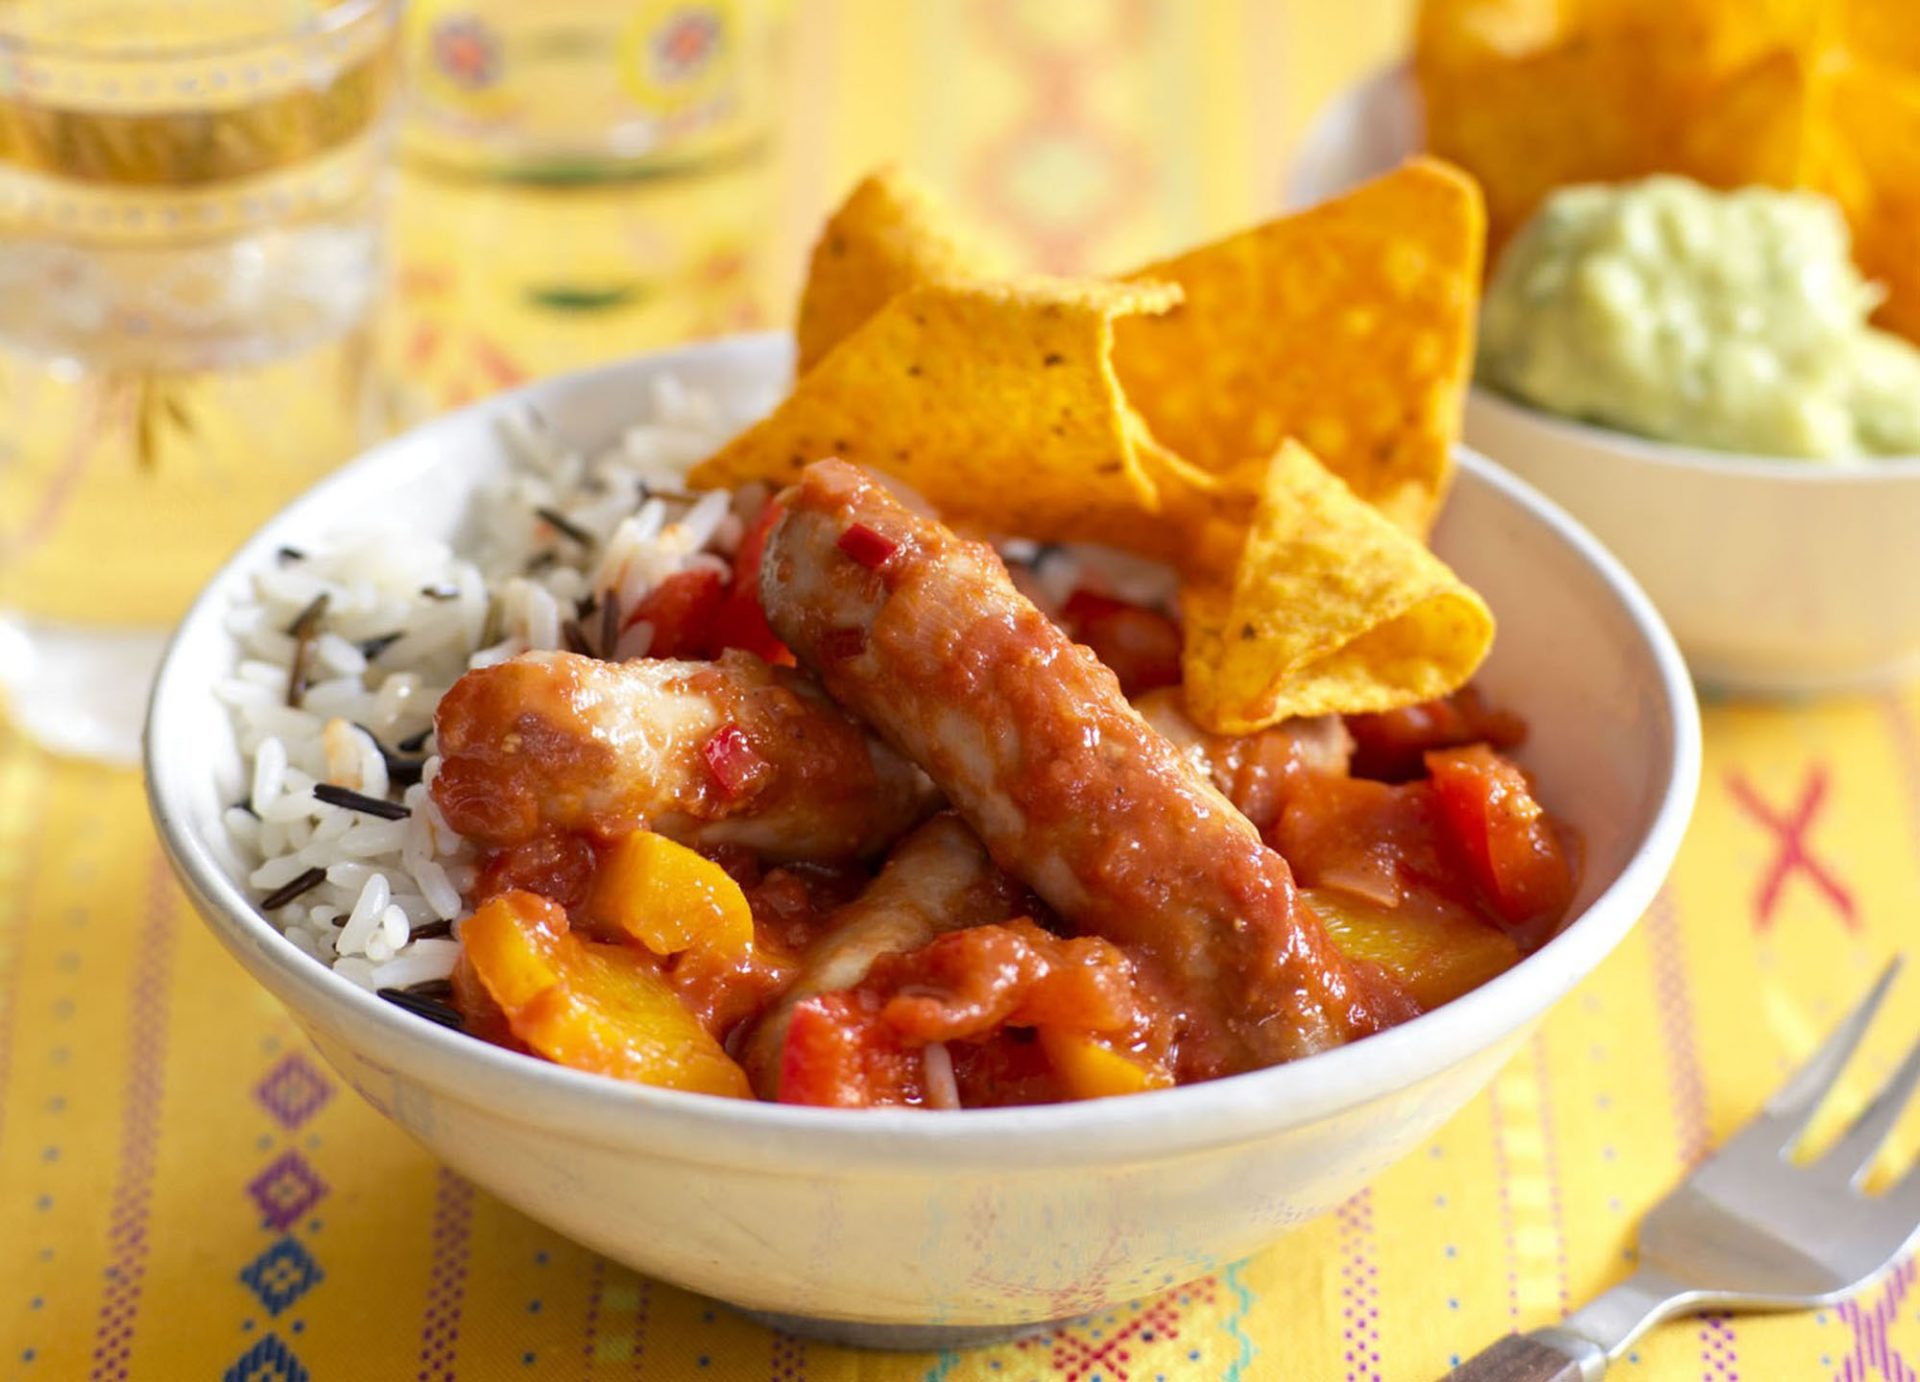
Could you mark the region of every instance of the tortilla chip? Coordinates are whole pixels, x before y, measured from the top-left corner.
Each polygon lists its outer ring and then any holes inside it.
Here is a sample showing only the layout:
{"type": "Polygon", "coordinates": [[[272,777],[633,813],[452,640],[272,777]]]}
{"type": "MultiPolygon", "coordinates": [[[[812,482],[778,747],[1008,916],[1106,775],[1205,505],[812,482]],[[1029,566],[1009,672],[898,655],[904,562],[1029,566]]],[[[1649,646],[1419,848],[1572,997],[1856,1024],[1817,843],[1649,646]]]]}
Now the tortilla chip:
{"type": "Polygon", "coordinates": [[[1139,271],[1132,278],[1177,283],[1185,292],[1184,305],[1165,316],[1116,322],[1116,368],[1130,401],[1162,443],[1205,471],[1222,471],[1253,458],[1270,457],[1289,436],[1309,446],[1362,497],[1414,533],[1424,533],[1445,493],[1470,365],[1484,226],[1480,197],[1470,179],[1435,160],[1420,159],[1337,199],[1139,271]]]}
{"type": "Polygon", "coordinates": [[[1598,37],[1623,36],[1641,45],[1651,61],[1672,66],[1680,77],[1690,76],[1703,87],[1773,51],[1785,49],[1808,55],[1831,38],[1834,0],[1573,0],[1578,11],[1573,24],[1581,34],[1598,37]]]}
{"type": "Polygon", "coordinates": [[[1920,342],[1920,82],[1892,69],[1853,65],[1836,70],[1830,100],[1839,136],[1856,161],[1859,187],[1836,187],[1835,194],[1848,211],[1854,238],[1855,257],[1866,276],[1884,284],[1888,296],[1874,318],[1877,324],[1920,342]]]}
{"type": "Polygon", "coordinates": [[[1722,187],[1757,181],[1784,186],[1816,185],[1835,154],[1810,101],[1812,78],[1844,35],[1843,8],[1861,11],[1854,30],[1900,29],[1888,48],[1919,49],[1907,0],[1532,0],[1426,0],[1416,61],[1432,151],[1459,163],[1482,182],[1488,202],[1491,249],[1496,253],[1553,189],[1570,184],[1627,180],[1661,172],[1685,172],[1722,187]]]}
{"type": "Polygon", "coordinates": [[[1568,184],[1631,179],[1657,171],[1670,162],[1687,103],[1681,91],[1654,78],[1643,43],[1634,37],[1583,38],[1560,47],[1490,68],[1421,74],[1429,151],[1460,165],[1480,182],[1487,198],[1490,251],[1497,252],[1551,191],[1568,184]]]}
{"type": "Polygon", "coordinates": [[[995,276],[991,260],[962,236],[925,184],[895,169],[884,169],[863,179],[828,221],[812,253],[795,327],[798,372],[803,374],[899,293],[924,283],[995,276]]]}
{"type": "Polygon", "coordinates": [[[1817,102],[1810,65],[1803,55],[1783,48],[1765,56],[1727,79],[1704,100],[1699,114],[1685,129],[1678,151],[1677,168],[1704,183],[1727,190],[1755,184],[1786,188],[1812,186],[1825,162],[1825,123],[1816,116],[1817,102]]]}
{"type": "Polygon", "coordinates": [[[1850,50],[1862,60],[1912,74],[1920,74],[1920,25],[1911,0],[1840,0],[1842,33],[1850,50]]]}
{"type": "Polygon", "coordinates": [[[1522,57],[1554,47],[1572,36],[1574,20],[1584,0],[1425,0],[1418,12],[1415,35],[1415,64],[1425,69],[1459,69],[1522,57]]]}
{"type": "Polygon", "coordinates": [[[1204,728],[1223,734],[1250,733],[1290,716],[1389,709],[1445,695],[1466,682],[1491,647],[1495,623],[1485,603],[1419,542],[1359,499],[1304,448],[1288,442],[1271,462],[1231,581],[1191,582],[1183,592],[1185,698],[1190,715],[1204,728]]]}
{"type": "Polygon", "coordinates": [[[808,373],[776,411],[691,471],[696,487],[734,486],[752,480],[789,484],[810,461],[835,456],[899,478],[915,488],[950,522],[1046,540],[1109,540],[1116,517],[1157,513],[1159,495],[1137,452],[1150,439],[1126,406],[1110,360],[1116,318],[1168,310],[1181,299],[1179,288],[1163,284],[1036,279],[1000,285],[952,282],[921,285],[898,295],[808,373]]]}
{"type": "MultiPolygon", "coordinates": [[[[1704,84],[1779,47],[1810,48],[1830,26],[1833,0],[1424,0],[1416,25],[1415,62],[1421,68],[1461,70],[1522,59],[1586,39],[1632,38],[1650,65],[1670,65],[1686,69],[1704,84]]],[[[1863,0],[1865,4],[1901,3],[1905,0],[1863,0]]]]}

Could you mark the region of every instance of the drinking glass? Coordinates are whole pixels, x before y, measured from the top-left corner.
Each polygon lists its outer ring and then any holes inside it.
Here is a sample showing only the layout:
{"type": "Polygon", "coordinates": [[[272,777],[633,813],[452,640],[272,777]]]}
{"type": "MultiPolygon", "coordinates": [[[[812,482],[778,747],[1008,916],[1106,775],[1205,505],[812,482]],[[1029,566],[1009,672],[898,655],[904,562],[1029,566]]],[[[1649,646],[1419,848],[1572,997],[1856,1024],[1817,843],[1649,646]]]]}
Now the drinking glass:
{"type": "Polygon", "coordinates": [[[409,156],[453,170],[552,182],[671,176],[764,156],[774,121],[776,60],[783,0],[415,0],[406,25],[412,91],[405,141],[409,156]]]}
{"type": "Polygon", "coordinates": [[[0,6],[0,448],[0,678],[15,722],[50,748],[108,758],[132,758],[148,672],[168,626],[221,559],[269,512],[368,441],[382,414],[367,321],[381,286],[383,208],[399,55],[400,0],[16,0],[0,6]]]}
{"type": "Polygon", "coordinates": [[[404,29],[410,88],[395,227],[399,282],[391,318],[400,406],[409,420],[528,377],[586,365],[623,353],[767,324],[780,185],[776,154],[786,0],[413,0],[404,29]]]}

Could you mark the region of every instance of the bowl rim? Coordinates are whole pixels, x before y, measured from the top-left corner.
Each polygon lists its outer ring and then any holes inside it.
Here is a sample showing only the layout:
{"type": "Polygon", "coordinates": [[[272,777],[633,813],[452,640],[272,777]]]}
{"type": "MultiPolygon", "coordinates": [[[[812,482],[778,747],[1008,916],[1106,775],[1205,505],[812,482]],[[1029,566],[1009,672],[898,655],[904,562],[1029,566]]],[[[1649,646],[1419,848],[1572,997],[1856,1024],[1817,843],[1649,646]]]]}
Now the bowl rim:
{"type": "MultiPolygon", "coordinates": [[[[1472,383],[1473,402],[1495,405],[1563,440],[1618,451],[1644,462],[1755,479],[1777,479],[1790,484],[1867,484],[1881,478],[1920,476],[1920,453],[1884,456],[1813,458],[1718,450],[1659,439],[1561,415],[1497,389],[1475,377],[1472,383]]],[[[1338,91],[1319,107],[1296,145],[1287,175],[1287,205],[1297,208],[1339,193],[1318,187],[1310,200],[1299,183],[1304,166],[1323,161],[1334,144],[1332,123],[1337,119],[1358,120],[1410,95],[1412,119],[1422,120],[1414,63],[1410,55],[1379,66],[1338,91]]],[[[1401,157],[1430,154],[1429,149],[1401,149],[1401,157]]],[[[1490,259],[1486,270],[1490,277],[1494,266],[1490,259]]]]}
{"type": "Polygon", "coordinates": [[[381,476],[391,487],[450,463],[460,448],[431,445],[435,437],[465,432],[548,393],[587,383],[718,364],[776,364],[791,350],[785,335],[735,336],[642,355],[534,382],[442,416],[378,445],[310,489],[266,523],[222,566],[173,633],[151,693],[143,750],[147,796],[159,838],[197,910],[224,946],[306,1026],[358,1024],[353,1046],[377,1041],[383,1062],[451,1097],[562,1129],[572,1138],[766,1170],[772,1154],[789,1174],[1085,1165],[1192,1153],[1326,1118],[1420,1083],[1517,1033],[1593,969],[1638,921],[1670,870],[1693,809],[1702,765],[1698,706],[1682,657],[1652,603],[1614,557],[1555,503],[1466,447],[1456,448],[1461,471],[1540,524],[1597,576],[1623,612],[1656,669],[1655,694],[1671,728],[1662,749],[1668,776],[1638,845],[1614,881],[1540,950],[1463,998],[1373,1037],[1288,1064],[1170,1090],[1066,1104],[945,1112],[815,1109],[646,1087],[555,1066],[425,1022],[333,972],[294,947],[258,910],[188,823],[185,792],[202,760],[172,727],[203,706],[207,671],[189,659],[190,645],[217,636],[228,599],[278,547],[298,535],[330,498],[381,476]]]}
{"type": "Polygon", "coordinates": [[[1472,385],[1469,406],[1487,409],[1516,423],[1531,426],[1560,442],[1609,451],[1640,462],[1711,474],[1733,475],[1748,479],[1774,480],[1793,485],[1862,485],[1890,479],[1920,477],[1920,455],[1826,458],[1767,456],[1754,453],[1725,452],[1656,439],[1557,414],[1476,380],[1472,385]]]}

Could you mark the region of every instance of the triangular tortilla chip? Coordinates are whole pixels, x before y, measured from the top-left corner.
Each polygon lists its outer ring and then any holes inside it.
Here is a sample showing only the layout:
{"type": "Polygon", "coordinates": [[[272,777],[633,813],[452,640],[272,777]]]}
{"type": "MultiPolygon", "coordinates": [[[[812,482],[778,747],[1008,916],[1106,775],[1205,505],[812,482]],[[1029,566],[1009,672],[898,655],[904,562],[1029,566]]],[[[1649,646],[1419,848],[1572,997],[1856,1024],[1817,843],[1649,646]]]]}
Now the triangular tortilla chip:
{"type": "Polygon", "coordinates": [[[1248,734],[1290,716],[1389,709],[1445,695],[1466,682],[1491,647],[1495,624],[1484,602],[1422,544],[1355,495],[1302,447],[1288,442],[1269,465],[1232,578],[1189,582],[1183,589],[1183,677],[1188,711],[1198,724],[1217,733],[1248,734]]]}
{"type": "Polygon", "coordinates": [[[798,372],[802,375],[898,294],[923,283],[995,276],[995,268],[984,252],[968,243],[925,185],[896,169],[884,169],[863,179],[827,222],[813,250],[795,327],[798,372]]]}
{"type": "Polygon", "coordinates": [[[699,487],[731,486],[756,480],[786,485],[811,461],[835,456],[905,480],[951,522],[1047,540],[1105,540],[1112,516],[1158,512],[1157,488],[1137,454],[1144,436],[1121,394],[1110,360],[1116,318],[1167,310],[1180,300],[1178,287],[1036,279],[1007,284],[933,283],[900,293],[797,383],[792,394],[770,415],[691,471],[690,482],[699,487]]]}
{"type": "Polygon", "coordinates": [[[1891,68],[1852,64],[1835,68],[1829,100],[1840,137],[1855,161],[1861,185],[1854,188],[1836,187],[1833,191],[1848,211],[1854,238],[1855,257],[1865,275],[1884,284],[1888,295],[1875,317],[1876,324],[1920,342],[1920,82],[1891,68]]]}
{"type": "Polygon", "coordinates": [[[1579,12],[1573,25],[1584,37],[1623,39],[1640,47],[1650,65],[1663,68],[1684,87],[1689,81],[1703,88],[1769,53],[1784,49],[1809,54],[1832,38],[1834,0],[1574,0],[1579,12]]]}
{"type": "Polygon", "coordinates": [[[1913,0],[1841,0],[1841,28],[1849,48],[1861,61],[1887,67],[1913,75],[1920,75],[1920,14],[1916,14],[1913,0]]]}
{"type": "Polygon", "coordinates": [[[1814,118],[1815,93],[1807,60],[1799,53],[1780,49],[1752,63],[1716,88],[1683,132],[1675,167],[1709,186],[1732,189],[1754,184],[1785,188],[1807,187],[1822,163],[1821,123],[1814,118]]]}
{"type": "Polygon", "coordinates": [[[1219,471],[1274,452],[1290,436],[1308,446],[1361,497],[1413,532],[1424,533],[1445,492],[1469,372],[1485,225],[1480,197],[1470,178],[1434,160],[1419,159],[1342,197],[1139,271],[1132,278],[1180,284],[1186,301],[1171,314],[1117,322],[1115,366],[1130,401],[1164,445],[1204,470],[1219,471]]]}
{"type": "Polygon", "coordinates": [[[1570,36],[1583,0],[1427,0],[1420,5],[1416,21],[1415,50],[1419,63],[1430,68],[1459,69],[1522,57],[1557,46],[1570,36]]]}
{"type": "Polygon", "coordinates": [[[1573,183],[1630,179],[1657,171],[1669,157],[1684,119],[1679,92],[1653,80],[1644,45],[1630,38],[1584,38],[1509,62],[1467,69],[1419,66],[1429,151],[1459,165],[1479,181],[1486,195],[1490,251],[1497,253],[1553,189],[1573,183]]]}

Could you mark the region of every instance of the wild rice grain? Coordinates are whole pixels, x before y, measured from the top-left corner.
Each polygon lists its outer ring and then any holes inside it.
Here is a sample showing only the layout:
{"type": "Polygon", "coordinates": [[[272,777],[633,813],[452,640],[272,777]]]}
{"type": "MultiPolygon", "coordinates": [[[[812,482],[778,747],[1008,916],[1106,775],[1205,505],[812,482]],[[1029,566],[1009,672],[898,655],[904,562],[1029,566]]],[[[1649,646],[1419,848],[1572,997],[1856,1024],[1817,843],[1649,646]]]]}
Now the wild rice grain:
{"type": "Polygon", "coordinates": [[[289,707],[300,707],[306,691],[309,659],[312,651],[312,643],[326,614],[332,596],[324,591],[314,597],[287,627],[286,634],[295,641],[288,675],[286,703],[289,707]]]}
{"type": "Polygon", "coordinates": [[[462,1030],[464,1024],[457,1010],[446,1003],[438,1000],[409,994],[400,988],[382,987],[377,990],[378,996],[406,1011],[455,1030],[462,1030]]]}
{"type": "Polygon", "coordinates": [[[411,813],[405,806],[330,783],[321,782],[313,786],[311,794],[321,802],[392,821],[406,820],[411,813]]]}
{"type": "Polygon", "coordinates": [[[535,515],[559,533],[582,547],[590,548],[596,544],[595,536],[565,515],[550,506],[537,506],[534,510],[535,515]]]}
{"type": "MultiPolygon", "coordinates": [[[[272,911],[286,905],[324,881],[326,877],[325,871],[315,868],[309,868],[264,897],[259,904],[262,911],[272,911]]],[[[280,862],[274,859],[255,873],[263,871],[273,863],[280,862]]]]}

